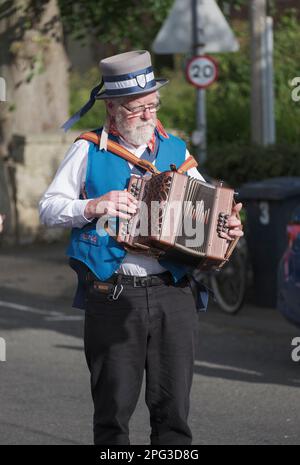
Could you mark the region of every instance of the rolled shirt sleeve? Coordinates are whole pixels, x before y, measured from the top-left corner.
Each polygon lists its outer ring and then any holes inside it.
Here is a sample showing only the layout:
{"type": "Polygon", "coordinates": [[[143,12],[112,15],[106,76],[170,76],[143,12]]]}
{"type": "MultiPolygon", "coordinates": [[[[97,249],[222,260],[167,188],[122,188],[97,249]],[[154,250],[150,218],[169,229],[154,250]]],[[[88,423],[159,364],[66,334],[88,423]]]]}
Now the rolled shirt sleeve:
{"type": "Polygon", "coordinates": [[[56,173],[53,180],[39,202],[39,209],[40,219],[43,224],[49,226],[58,226],[68,228],[76,227],[80,228],[91,221],[84,216],[85,208],[90,199],[79,199],[80,191],[84,184],[86,176],[87,160],[89,145],[87,141],[83,140],[79,140],[70,147],[56,173]]]}

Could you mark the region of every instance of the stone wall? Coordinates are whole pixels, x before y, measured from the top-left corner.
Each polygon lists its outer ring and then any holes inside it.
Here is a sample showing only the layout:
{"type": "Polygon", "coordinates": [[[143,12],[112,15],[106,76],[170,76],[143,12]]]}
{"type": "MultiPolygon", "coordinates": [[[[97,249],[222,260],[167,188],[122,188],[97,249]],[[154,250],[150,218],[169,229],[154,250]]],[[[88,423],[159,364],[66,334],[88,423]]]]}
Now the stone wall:
{"type": "Polygon", "coordinates": [[[41,225],[39,220],[38,205],[40,198],[51,182],[58,167],[66,152],[74,140],[80,133],[71,131],[66,134],[61,132],[53,133],[47,133],[25,136],[14,135],[10,151],[10,160],[8,164],[0,161],[0,210],[8,216],[2,240],[11,243],[30,243],[37,240],[42,241],[50,241],[63,238],[69,233],[65,230],[60,228],[47,228],[41,225]]]}

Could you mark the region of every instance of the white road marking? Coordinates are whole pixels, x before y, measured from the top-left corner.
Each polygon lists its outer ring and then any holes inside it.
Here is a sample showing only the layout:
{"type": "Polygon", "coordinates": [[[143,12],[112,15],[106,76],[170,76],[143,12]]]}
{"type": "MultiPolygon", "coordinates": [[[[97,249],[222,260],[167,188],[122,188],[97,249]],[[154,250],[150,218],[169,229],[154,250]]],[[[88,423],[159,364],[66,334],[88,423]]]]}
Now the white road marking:
{"type": "Polygon", "coordinates": [[[21,311],[30,312],[36,314],[38,314],[45,315],[45,311],[39,310],[32,307],[27,306],[19,304],[14,303],[12,302],[0,301],[0,306],[3,307],[10,308],[21,311]]]}
{"type": "Polygon", "coordinates": [[[61,312],[54,311],[50,310],[44,310],[38,309],[33,307],[15,303],[14,302],[0,301],[0,307],[11,308],[20,311],[27,312],[43,316],[45,320],[50,321],[66,321],[77,320],[79,321],[84,319],[83,314],[82,316],[78,315],[67,315],[61,312]]]}
{"type": "Polygon", "coordinates": [[[262,373],[255,371],[240,368],[231,366],[217,364],[199,361],[195,361],[195,365],[201,368],[201,367],[215,369],[231,371],[248,374],[256,376],[262,376],[262,373]]]}
{"type": "Polygon", "coordinates": [[[45,317],[44,319],[47,321],[80,321],[84,319],[84,317],[83,316],[75,315],[69,315],[71,316],[65,315],[60,315],[58,316],[53,316],[45,317]]]}

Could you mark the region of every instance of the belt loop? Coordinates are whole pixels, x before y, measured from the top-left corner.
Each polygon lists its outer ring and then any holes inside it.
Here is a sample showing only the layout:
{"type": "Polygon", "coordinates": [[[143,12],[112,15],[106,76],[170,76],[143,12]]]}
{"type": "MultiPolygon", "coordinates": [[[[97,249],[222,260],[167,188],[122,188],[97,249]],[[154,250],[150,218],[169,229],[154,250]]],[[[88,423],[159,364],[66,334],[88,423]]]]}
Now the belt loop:
{"type": "Polygon", "coordinates": [[[123,278],[122,274],[118,274],[117,277],[117,284],[118,286],[121,285],[122,279],[123,278]]]}

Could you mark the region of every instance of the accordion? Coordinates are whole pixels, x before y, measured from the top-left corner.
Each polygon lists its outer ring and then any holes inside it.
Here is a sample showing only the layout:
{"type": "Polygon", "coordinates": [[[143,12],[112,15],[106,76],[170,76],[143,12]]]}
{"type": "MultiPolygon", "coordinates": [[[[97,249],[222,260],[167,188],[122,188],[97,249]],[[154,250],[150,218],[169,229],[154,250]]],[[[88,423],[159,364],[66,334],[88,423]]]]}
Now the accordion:
{"type": "Polygon", "coordinates": [[[118,242],[123,244],[127,250],[151,255],[158,258],[170,258],[179,262],[204,270],[216,269],[221,267],[228,259],[238,240],[229,241],[222,236],[222,231],[227,231],[226,220],[231,213],[234,202],[234,191],[221,185],[215,186],[180,173],[174,170],[154,175],[139,176],[131,175],[128,187],[128,191],[138,200],[137,211],[129,220],[120,220],[118,233],[116,238],[118,242]]]}

